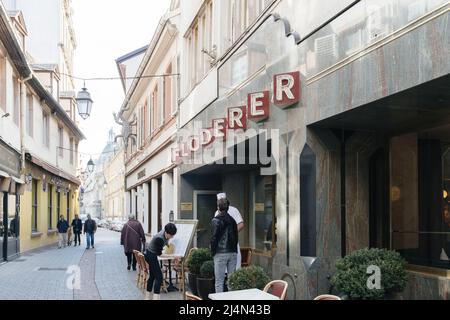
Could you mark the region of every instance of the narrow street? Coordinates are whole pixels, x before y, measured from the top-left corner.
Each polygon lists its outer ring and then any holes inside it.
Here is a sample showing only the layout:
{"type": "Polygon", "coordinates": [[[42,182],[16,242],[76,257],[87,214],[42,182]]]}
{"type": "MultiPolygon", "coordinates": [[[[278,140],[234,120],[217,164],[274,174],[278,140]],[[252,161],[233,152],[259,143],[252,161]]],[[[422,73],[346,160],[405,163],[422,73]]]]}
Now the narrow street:
{"type": "MultiPolygon", "coordinates": [[[[20,258],[0,266],[0,300],[143,300],[143,294],[136,286],[136,272],[126,270],[126,258],[123,253],[123,249],[120,245],[120,233],[99,229],[96,235],[94,250],[85,250],[84,238],[82,238],[83,246],[69,247],[63,249],[51,248],[44,249],[27,254],[23,254],[20,258]],[[80,291],[76,287],[75,283],[72,288],[66,284],[71,283],[78,266],[80,277],[80,291]]],[[[161,300],[174,300],[182,298],[179,293],[162,294],[161,300]]]]}

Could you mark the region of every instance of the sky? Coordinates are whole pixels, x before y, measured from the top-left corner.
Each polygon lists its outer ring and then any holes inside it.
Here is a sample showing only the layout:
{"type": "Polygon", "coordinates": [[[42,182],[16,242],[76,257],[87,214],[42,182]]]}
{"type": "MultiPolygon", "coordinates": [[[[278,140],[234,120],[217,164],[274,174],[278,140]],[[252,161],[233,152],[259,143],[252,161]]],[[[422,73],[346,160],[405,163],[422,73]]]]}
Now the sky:
{"type": "MultiPolygon", "coordinates": [[[[149,44],[159,21],[169,7],[171,0],[72,0],[72,6],[74,11],[73,20],[77,41],[77,47],[74,58],[74,76],[84,78],[115,77],[119,76],[115,60],[126,54],[149,44]]],[[[100,154],[106,144],[111,126],[119,135],[121,127],[115,124],[112,112],[118,112],[124,100],[124,92],[120,80],[107,81],[86,81],[86,87],[91,95],[94,102],[91,115],[87,120],[80,120],[80,128],[87,139],[80,143],[79,152],[84,167],[91,155],[94,160],[100,154]]],[[[83,86],[83,81],[76,81],[76,92],[80,91],[83,86]]]]}

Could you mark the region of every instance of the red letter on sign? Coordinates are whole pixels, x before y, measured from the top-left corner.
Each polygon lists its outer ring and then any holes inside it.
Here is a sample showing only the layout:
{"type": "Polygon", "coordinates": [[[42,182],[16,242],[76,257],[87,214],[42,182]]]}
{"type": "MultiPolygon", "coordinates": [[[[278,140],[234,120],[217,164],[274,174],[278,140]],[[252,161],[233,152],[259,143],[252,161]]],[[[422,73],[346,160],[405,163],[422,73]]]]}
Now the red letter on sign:
{"type": "Polygon", "coordinates": [[[300,101],[300,72],[292,72],[294,73],[279,74],[274,76],[274,104],[284,109],[297,103],[300,101]]]}
{"type": "Polygon", "coordinates": [[[265,92],[253,93],[248,95],[248,113],[247,115],[248,119],[256,122],[260,122],[265,120],[269,118],[269,103],[270,105],[269,91],[263,91],[265,92]]]}
{"type": "Polygon", "coordinates": [[[207,129],[203,129],[201,130],[200,141],[201,145],[205,147],[209,145],[214,142],[214,140],[213,133],[211,128],[207,129]]]}
{"type": "Polygon", "coordinates": [[[227,123],[227,119],[225,118],[221,119],[214,119],[212,122],[213,134],[214,138],[219,140],[220,138],[225,139],[226,137],[227,123]]]}
{"type": "Polygon", "coordinates": [[[246,130],[247,126],[247,111],[245,106],[243,107],[237,107],[229,108],[228,111],[228,128],[232,130],[234,130],[241,129],[246,130]]]}

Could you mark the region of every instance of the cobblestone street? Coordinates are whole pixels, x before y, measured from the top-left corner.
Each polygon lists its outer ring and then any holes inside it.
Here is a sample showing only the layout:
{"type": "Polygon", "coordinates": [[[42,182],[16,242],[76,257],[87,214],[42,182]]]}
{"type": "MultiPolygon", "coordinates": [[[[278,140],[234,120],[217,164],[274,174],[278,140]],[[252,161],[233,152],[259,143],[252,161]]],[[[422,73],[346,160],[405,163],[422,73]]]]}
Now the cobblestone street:
{"type": "MultiPolygon", "coordinates": [[[[143,294],[136,286],[136,272],[126,270],[126,258],[120,245],[120,233],[99,229],[95,239],[95,250],[85,250],[85,241],[82,237],[82,246],[57,249],[56,245],[52,248],[43,249],[22,255],[20,258],[0,266],[0,300],[143,300],[143,294]],[[80,270],[80,286],[78,291],[75,282],[73,290],[70,286],[76,272],[72,270],[80,270]]],[[[179,293],[161,294],[161,300],[176,300],[182,298],[179,293]]]]}

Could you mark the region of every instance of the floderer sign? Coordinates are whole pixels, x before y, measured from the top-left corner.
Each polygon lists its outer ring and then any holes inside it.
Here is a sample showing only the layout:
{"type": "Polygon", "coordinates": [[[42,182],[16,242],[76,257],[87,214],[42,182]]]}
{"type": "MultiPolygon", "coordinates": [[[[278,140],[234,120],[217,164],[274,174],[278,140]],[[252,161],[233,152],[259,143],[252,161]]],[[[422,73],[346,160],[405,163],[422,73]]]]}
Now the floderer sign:
{"type": "MultiPolygon", "coordinates": [[[[212,145],[215,142],[224,142],[230,136],[234,136],[234,132],[246,133],[248,126],[248,121],[252,121],[258,123],[266,121],[270,115],[270,90],[247,94],[247,106],[240,106],[228,108],[226,117],[212,120],[211,127],[193,131],[198,134],[192,136],[192,132],[180,131],[179,143],[177,147],[172,149],[172,162],[181,164],[185,159],[212,145]]],[[[273,96],[272,101],[273,105],[283,109],[287,108],[299,102],[301,97],[300,84],[300,72],[293,72],[289,73],[278,74],[273,77],[273,96]]],[[[235,143],[233,137],[231,146],[235,143]]]]}

